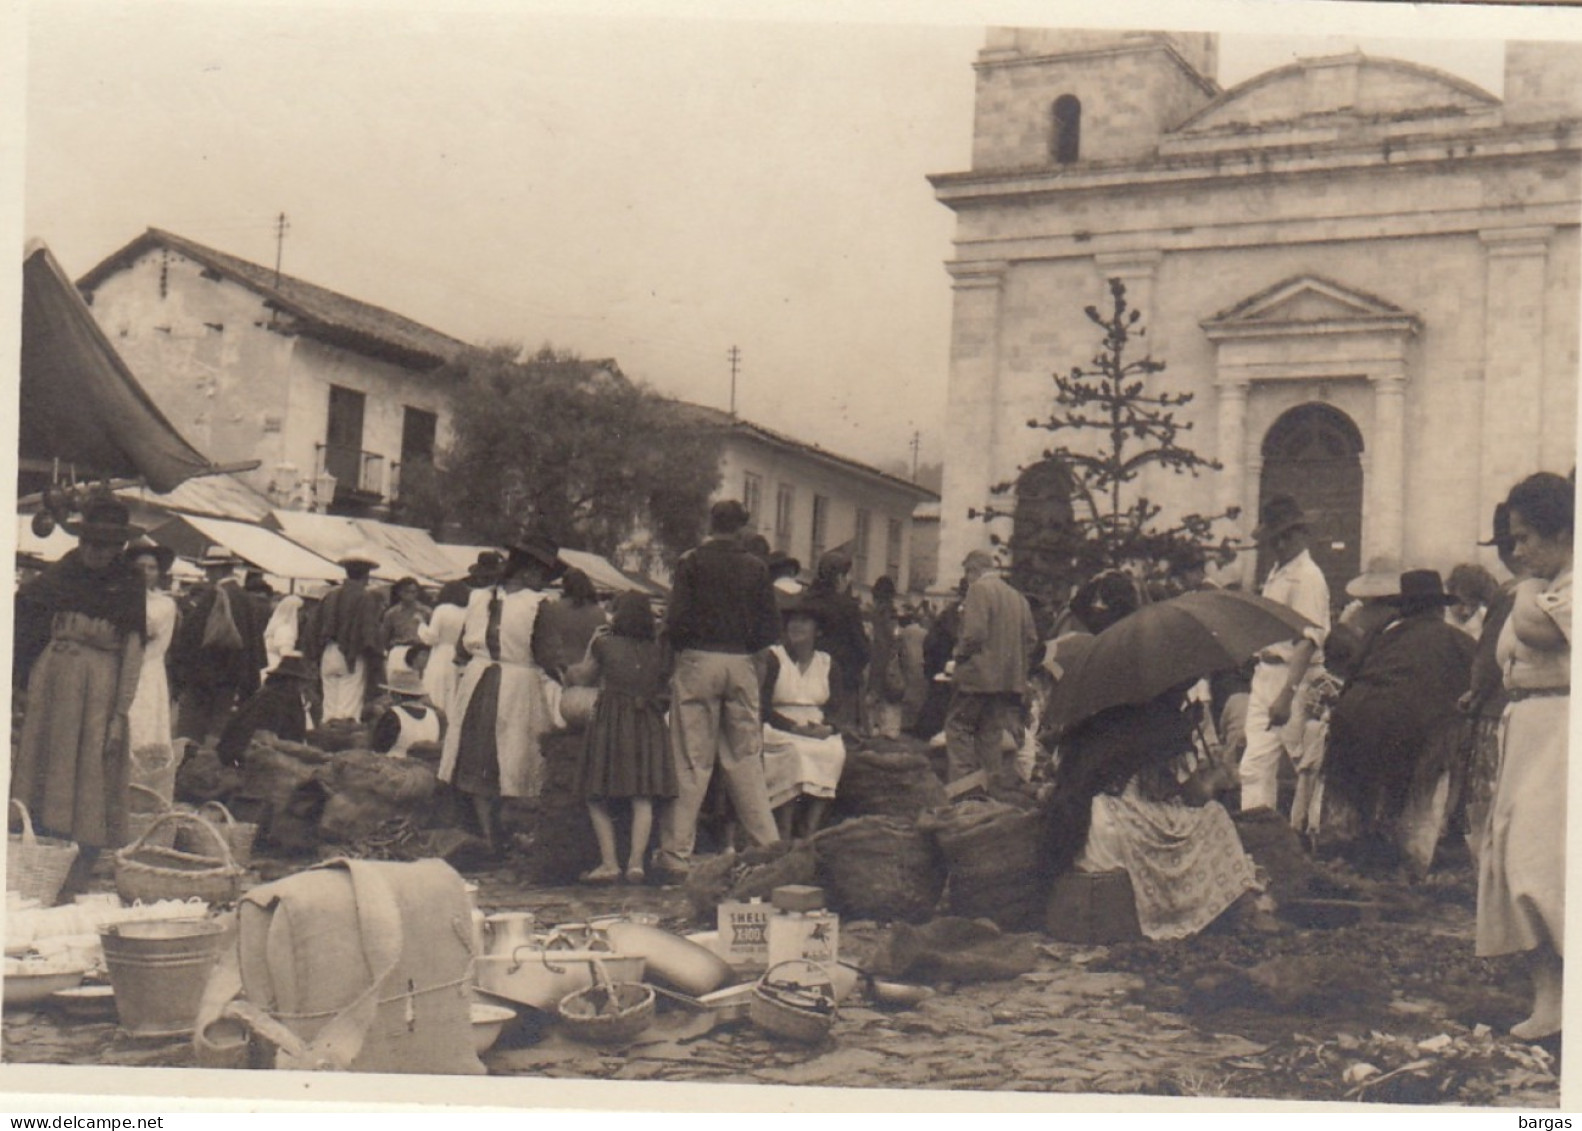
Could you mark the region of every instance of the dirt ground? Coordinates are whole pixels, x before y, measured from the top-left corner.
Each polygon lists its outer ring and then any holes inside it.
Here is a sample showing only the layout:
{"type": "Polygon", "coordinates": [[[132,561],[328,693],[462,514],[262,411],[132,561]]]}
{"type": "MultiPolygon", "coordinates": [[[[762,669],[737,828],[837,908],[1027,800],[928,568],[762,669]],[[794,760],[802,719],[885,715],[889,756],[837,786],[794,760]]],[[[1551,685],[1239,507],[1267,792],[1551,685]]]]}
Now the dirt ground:
{"type": "MultiPolygon", "coordinates": [[[[777,1041],[743,1021],[720,1029],[681,1007],[662,1009],[656,1024],[634,1044],[613,1050],[577,1044],[540,1016],[526,1016],[509,1029],[485,1059],[491,1074],[563,1078],[821,1085],[832,1087],[1129,1094],[1553,1108],[1559,1103],[1557,1050],[1517,1042],[1502,1034],[1523,1012],[1525,984],[1516,966],[1472,956],[1472,878],[1465,867],[1437,875],[1427,885],[1395,892],[1384,914],[1351,925],[1214,928],[1188,941],[1079,947],[1037,938],[1036,967],[1009,981],[935,986],[936,995],[909,1011],[879,1009],[858,993],[843,1003],[828,1043],[811,1049],[777,1041]]],[[[15,1010],[3,1017],[3,1058],[11,1063],[190,1067],[192,1055],[185,1041],[136,1041],[119,1034],[113,1024],[64,1020],[45,1010],[15,1010]]],[[[484,910],[533,909],[542,922],[567,922],[623,910],[656,912],[667,927],[699,929],[677,888],[528,888],[504,869],[474,875],[484,910]]],[[[846,922],[841,930],[842,958],[862,965],[879,949],[885,930],[872,922],[846,922]]]]}

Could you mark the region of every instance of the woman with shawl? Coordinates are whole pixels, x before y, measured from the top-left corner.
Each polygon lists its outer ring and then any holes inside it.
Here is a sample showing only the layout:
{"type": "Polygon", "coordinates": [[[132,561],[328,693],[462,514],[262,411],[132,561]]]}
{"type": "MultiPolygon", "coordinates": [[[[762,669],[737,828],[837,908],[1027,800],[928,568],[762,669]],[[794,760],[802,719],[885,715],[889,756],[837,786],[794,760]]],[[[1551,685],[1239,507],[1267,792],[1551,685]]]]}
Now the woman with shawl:
{"type": "Polygon", "coordinates": [[[22,732],[13,763],[10,794],[29,806],[37,831],[76,842],[82,848],[65,885],[68,892],[80,890],[100,850],[125,843],[129,774],[129,718],[141,671],[147,619],[147,586],[120,553],[129,539],[141,532],[130,524],[127,508],[111,496],[88,501],[81,522],[66,527],[78,536],[79,546],[18,592],[16,602],[13,680],[27,688],[22,732]]]}

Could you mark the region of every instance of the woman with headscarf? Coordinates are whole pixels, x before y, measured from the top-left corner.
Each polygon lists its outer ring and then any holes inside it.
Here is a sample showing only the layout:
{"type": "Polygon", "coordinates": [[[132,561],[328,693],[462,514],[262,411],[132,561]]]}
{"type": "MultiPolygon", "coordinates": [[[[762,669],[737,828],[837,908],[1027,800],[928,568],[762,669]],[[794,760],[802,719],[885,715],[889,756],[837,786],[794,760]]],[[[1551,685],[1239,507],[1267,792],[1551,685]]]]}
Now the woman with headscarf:
{"type": "Polygon", "coordinates": [[[265,627],[263,637],[267,663],[264,672],[265,677],[277,668],[283,656],[297,651],[303,617],[304,599],[300,594],[292,593],[282,597],[272,610],[265,627]]]}
{"type": "Polygon", "coordinates": [[[12,765],[11,795],[29,806],[37,831],[76,842],[81,849],[66,883],[66,892],[79,892],[101,850],[125,843],[130,761],[129,718],[142,668],[148,606],[146,582],[123,557],[122,548],[141,531],[130,524],[127,508],[111,496],[90,499],[83,507],[82,521],[65,527],[79,538],[79,545],[16,594],[13,681],[27,690],[23,727],[12,765]]]}
{"type": "Polygon", "coordinates": [[[1538,1040],[1560,1033],[1563,971],[1566,801],[1568,751],[1572,557],[1574,533],[1574,486],[1567,478],[1541,472],[1514,486],[1507,499],[1514,560],[1529,574],[1518,586],[1497,647],[1508,701],[1503,724],[1501,763],[1480,863],[1476,951],[1482,958],[1521,952],[1527,956],[1534,986],[1533,1013],[1510,1031],[1517,1039],[1538,1040]]]}
{"type": "Polygon", "coordinates": [[[826,715],[829,722],[838,729],[855,730],[859,728],[862,714],[862,687],[871,654],[861,607],[851,591],[852,560],[843,550],[830,550],[820,557],[813,582],[801,599],[801,603],[820,623],[820,648],[829,654],[839,672],[826,715]]]}
{"type": "Polygon", "coordinates": [[[458,686],[437,776],[471,798],[482,836],[498,849],[498,810],[501,797],[530,798],[539,795],[543,776],[541,738],[549,730],[549,710],[544,689],[545,674],[535,659],[535,633],[547,586],[563,567],[555,543],[544,536],[527,536],[511,547],[497,584],[473,592],[465,616],[461,640],[470,657],[458,686]]]}

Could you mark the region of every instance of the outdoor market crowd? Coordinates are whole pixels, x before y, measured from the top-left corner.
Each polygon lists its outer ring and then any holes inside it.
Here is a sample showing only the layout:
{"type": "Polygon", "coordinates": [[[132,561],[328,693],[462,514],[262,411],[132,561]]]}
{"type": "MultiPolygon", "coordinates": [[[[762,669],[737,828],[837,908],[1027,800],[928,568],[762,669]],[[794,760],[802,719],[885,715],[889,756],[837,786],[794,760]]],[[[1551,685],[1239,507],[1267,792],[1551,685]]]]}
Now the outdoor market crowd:
{"type": "Polygon", "coordinates": [[[1230,811],[1278,813],[1318,852],[1343,855],[1361,871],[1423,878],[1447,832],[1463,835],[1478,872],[1477,953],[1527,955],[1534,981],[1534,1012],[1512,1032],[1534,1040],[1559,1032],[1574,475],[1524,478],[1494,512],[1492,539],[1507,580],[1469,563],[1449,575],[1378,559],[1348,585],[1337,617],[1325,577],[1308,551],[1309,520],[1288,495],[1266,500],[1253,538],[1272,564],[1257,600],[1212,585],[1203,553],[1186,549],[1154,572],[1117,567],[1082,582],[1062,609],[1034,609],[983,550],[967,554],[955,598],[942,608],[899,603],[893,578],[878,578],[864,608],[844,548],[821,554],[804,585],[802,564],[750,532],[751,515],[733,499],[712,506],[707,538],[679,559],[663,606],[637,587],[603,600],[586,574],[566,567],[552,538],[526,533],[431,596],[413,578],[376,586],[376,556],[354,551],[339,561],[346,579],[325,591],[275,596],[261,574],[222,550],[200,560],[207,579],[175,597],[169,591],[173,553],[145,538],[111,494],[84,503],[75,549],[18,588],[14,656],[21,730],[14,740],[11,794],[29,805],[38,829],[82,846],[67,890],[81,889],[99,852],[126,844],[131,783],[147,760],[172,764],[200,749],[239,763],[257,730],[300,742],[315,728],[364,726],[373,751],[431,761],[482,839],[502,853],[501,802],[542,792],[545,736],[572,727],[583,732],[579,787],[601,858],[584,883],[680,882],[691,870],[702,824],[721,816],[714,847],[805,839],[824,825],[853,744],[911,737],[943,746],[951,793],[976,792],[1042,807],[1047,880],[1071,871],[1126,871],[1145,935],[1184,938],[1227,913],[1246,914],[1261,883],[1230,811]],[[1250,624],[1264,633],[1246,655],[1197,654],[1250,624]],[[631,821],[628,856],[619,858],[616,815],[631,821]]]}

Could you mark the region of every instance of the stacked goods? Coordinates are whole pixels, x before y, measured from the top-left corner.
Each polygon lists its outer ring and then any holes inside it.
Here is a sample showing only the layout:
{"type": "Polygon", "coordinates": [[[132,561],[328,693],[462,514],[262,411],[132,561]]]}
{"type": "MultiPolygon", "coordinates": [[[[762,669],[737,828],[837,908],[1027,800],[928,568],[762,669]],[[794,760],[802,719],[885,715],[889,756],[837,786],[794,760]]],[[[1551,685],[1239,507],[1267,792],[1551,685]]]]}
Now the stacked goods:
{"type": "Polygon", "coordinates": [[[561,732],[542,736],[543,780],[540,794],[532,808],[531,819],[522,823],[523,837],[517,841],[525,850],[523,857],[524,880],[531,883],[554,884],[571,883],[599,862],[597,844],[578,783],[585,736],[561,732]]]}
{"type": "Polygon", "coordinates": [[[307,743],[326,753],[338,753],[351,750],[366,750],[370,741],[369,729],[361,723],[350,720],[328,720],[306,735],[307,743]]]}
{"type": "Polygon", "coordinates": [[[874,739],[864,747],[849,752],[839,782],[833,811],[839,816],[883,815],[914,819],[920,814],[946,804],[946,794],[927,754],[899,740],[874,739]]]}
{"type": "Polygon", "coordinates": [[[945,858],[950,882],[950,910],[955,916],[989,919],[1004,930],[1016,930],[1032,922],[1043,913],[1048,887],[1041,865],[1039,812],[985,799],[968,799],[929,815],[919,823],[932,834],[945,858]]]}
{"type": "Polygon", "coordinates": [[[325,840],[344,844],[353,843],[373,835],[393,821],[420,818],[437,787],[436,775],[428,765],[408,758],[380,755],[364,750],[351,750],[335,755],[321,773],[330,795],[320,817],[319,830],[325,840]]]}
{"type": "Polygon", "coordinates": [[[832,906],[846,917],[919,922],[931,917],[945,884],[945,870],[936,847],[915,824],[897,817],[871,816],[849,820],[819,832],[812,840],[819,882],[830,893],[832,906]]]}

